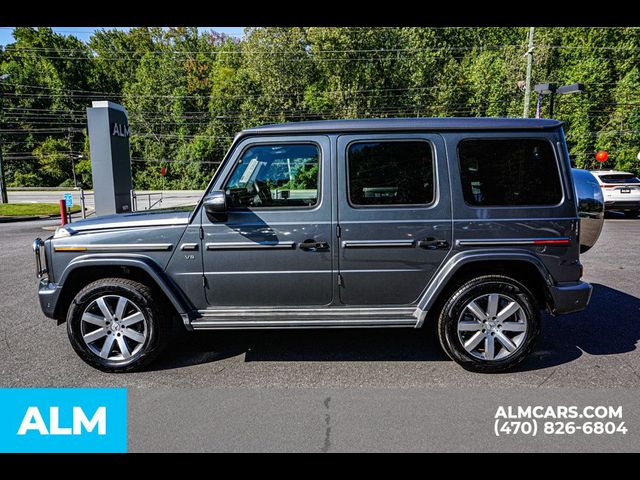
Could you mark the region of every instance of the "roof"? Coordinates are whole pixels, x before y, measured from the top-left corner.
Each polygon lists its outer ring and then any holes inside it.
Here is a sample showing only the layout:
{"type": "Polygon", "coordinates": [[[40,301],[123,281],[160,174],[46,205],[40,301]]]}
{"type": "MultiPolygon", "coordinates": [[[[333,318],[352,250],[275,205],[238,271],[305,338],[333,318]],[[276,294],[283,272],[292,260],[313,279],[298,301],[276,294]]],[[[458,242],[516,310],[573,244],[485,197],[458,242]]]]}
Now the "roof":
{"type": "Polygon", "coordinates": [[[559,127],[564,123],[557,120],[549,119],[502,118],[456,117],[448,117],[444,118],[398,118],[376,119],[330,120],[308,121],[266,125],[250,128],[242,131],[240,135],[257,134],[276,134],[297,133],[362,131],[399,130],[531,130],[551,129],[559,127]]]}

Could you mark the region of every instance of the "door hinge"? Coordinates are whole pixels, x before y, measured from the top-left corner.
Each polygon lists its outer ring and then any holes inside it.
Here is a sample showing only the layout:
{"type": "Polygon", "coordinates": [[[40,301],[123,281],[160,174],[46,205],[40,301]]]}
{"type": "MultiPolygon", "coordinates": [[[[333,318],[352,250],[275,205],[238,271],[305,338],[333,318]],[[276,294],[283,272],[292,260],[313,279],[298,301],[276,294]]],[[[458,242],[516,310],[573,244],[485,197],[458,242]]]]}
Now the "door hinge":
{"type": "Polygon", "coordinates": [[[202,284],[203,288],[206,288],[207,285],[206,278],[205,276],[202,276],[202,284]]]}
{"type": "Polygon", "coordinates": [[[337,283],[340,287],[344,286],[344,282],[343,277],[341,274],[338,274],[337,277],[337,283]]]}
{"type": "Polygon", "coordinates": [[[336,234],[337,238],[340,238],[341,236],[341,229],[340,225],[336,225],[336,234]]]}
{"type": "Polygon", "coordinates": [[[200,226],[199,229],[199,236],[200,240],[203,240],[204,238],[204,231],[202,226],[200,226]]]}

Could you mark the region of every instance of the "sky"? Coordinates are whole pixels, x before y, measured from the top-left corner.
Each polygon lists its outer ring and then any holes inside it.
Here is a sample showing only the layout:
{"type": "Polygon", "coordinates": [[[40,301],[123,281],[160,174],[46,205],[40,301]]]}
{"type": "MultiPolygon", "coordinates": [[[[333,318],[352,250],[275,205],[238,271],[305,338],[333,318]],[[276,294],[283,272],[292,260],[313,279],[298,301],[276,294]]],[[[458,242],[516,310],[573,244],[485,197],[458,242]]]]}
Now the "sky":
{"type": "MultiPolygon", "coordinates": [[[[53,27],[53,30],[58,33],[66,35],[73,35],[84,41],[88,41],[93,32],[98,29],[111,29],[115,28],[127,31],[128,27],[73,27],[53,27]]],[[[243,32],[243,27],[196,27],[200,30],[214,30],[220,33],[224,33],[230,36],[242,38],[243,32]]],[[[0,27],[0,45],[5,45],[14,41],[12,34],[13,27],[0,27]]]]}

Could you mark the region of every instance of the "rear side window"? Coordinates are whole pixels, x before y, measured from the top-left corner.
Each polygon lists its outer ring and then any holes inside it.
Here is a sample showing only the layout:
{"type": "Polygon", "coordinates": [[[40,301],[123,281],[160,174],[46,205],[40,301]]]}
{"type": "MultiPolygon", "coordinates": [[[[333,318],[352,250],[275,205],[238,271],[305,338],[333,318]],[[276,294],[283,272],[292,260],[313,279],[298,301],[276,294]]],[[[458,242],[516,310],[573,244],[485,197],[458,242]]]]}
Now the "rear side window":
{"type": "Polygon", "coordinates": [[[498,206],[553,205],[559,203],[562,197],[562,191],[556,159],[550,142],[540,139],[518,138],[508,139],[471,139],[460,141],[458,149],[462,185],[465,203],[475,206],[498,206]]]}
{"type": "Polygon", "coordinates": [[[433,155],[431,145],[425,141],[378,141],[372,142],[352,143],[348,148],[348,175],[349,197],[352,204],[361,206],[384,205],[423,205],[432,203],[434,199],[433,155]]]}
{"type": "Polygon", "coordinates": [[[599,175],[599,177],[603,183],[614,184],[640,183],[640,179],[636,178],[631,174],[612,174],[610,175],[599,175]]]}

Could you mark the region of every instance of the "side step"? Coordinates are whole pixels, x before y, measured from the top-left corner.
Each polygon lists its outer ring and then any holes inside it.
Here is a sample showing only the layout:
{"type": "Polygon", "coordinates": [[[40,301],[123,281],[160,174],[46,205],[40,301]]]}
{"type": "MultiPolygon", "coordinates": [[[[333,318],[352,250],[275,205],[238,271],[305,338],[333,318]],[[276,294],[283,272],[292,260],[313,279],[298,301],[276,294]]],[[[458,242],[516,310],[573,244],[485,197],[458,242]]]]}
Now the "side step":
{"type": "Polygon", "coordinates": [[[398,308],[339,308],[309,309],[291,308],[269,309],[262,308],[248,309],[231,309],[227,308],[211,310],[202,310],[198,312],[198,317],[191,321],[191,327],[196,330],[231,329],[324,328],[385,327],[415,327],[417,322],[416,311],[415,307],[400,307],[398,308]]]}

